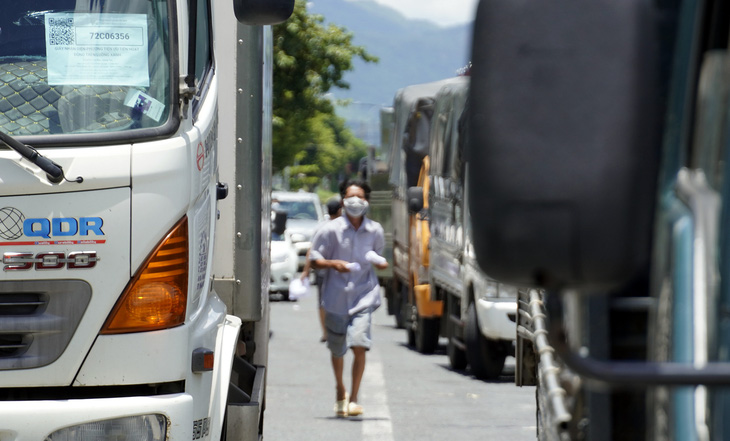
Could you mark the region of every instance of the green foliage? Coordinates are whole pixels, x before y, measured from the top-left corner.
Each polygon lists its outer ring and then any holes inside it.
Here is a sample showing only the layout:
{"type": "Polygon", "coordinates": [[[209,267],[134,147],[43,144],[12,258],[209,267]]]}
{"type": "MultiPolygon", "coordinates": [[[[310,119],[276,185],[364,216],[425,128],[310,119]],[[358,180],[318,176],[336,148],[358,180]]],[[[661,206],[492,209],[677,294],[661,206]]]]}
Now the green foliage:
{"type": "Polygon", "coordinates": [[[353,35],[344,28],[331,24],[325,27],[322,15],[307,14],[305,1],[297,0],[292,17],[286,22],[274,27],[274,130],[273,134],[274,152],[273,162],[274,172],[292,164],[299,164],[298,168],[291,170],[292,187],[303,186],[310,187],[324,176],[337,176],[345,170],[348,163],[356,162],[367,153],[363,142],[355,137],[344,124],[344,120],[336,116],[334,106],[324,95],[332,88],[349,88],[349,84],[344,80],[344,74],[353,69],[353,58],[357,57],[367,62],[378,61],[362,47],[351,44],[353,35]]]}

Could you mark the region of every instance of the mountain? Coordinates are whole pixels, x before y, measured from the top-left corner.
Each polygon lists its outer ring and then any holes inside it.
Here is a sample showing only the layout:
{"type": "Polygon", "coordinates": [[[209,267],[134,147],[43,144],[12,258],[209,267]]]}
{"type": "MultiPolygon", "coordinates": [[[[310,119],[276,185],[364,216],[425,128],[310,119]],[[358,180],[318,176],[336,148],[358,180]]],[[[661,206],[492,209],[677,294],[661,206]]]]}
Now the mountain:
{"type": "Polygon", "coordinates": [[[429,21],[408,19],[395,10],[370,0],[314,0],[308,4],[308,12],[324,15],[325,24],[332,23],[345,28],[354,34],[353,43],[362,46],[381,60],[376,64],[354,60],[354,70],[346,74],[345,79],[351,86],[348,90],[336,89],[331,91],[334,98],[352,100],[352,104],[345,108],[338,107],[338,114],[345,118],[356,135],[373,145],[379,145],[379,107],[392,105],[394,95],[398,89],[408,85],[429,82],[455,76],[457,71],[468,63],[472,25],[441,27],[429,21]]]}

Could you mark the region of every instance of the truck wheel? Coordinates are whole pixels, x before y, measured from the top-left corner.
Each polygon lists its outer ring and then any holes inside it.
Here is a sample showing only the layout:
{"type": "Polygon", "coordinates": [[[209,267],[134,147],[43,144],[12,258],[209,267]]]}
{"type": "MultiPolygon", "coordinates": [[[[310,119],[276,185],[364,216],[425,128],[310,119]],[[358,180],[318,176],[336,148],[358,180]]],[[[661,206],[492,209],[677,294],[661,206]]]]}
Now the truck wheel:
{"type": "Polygon", "coordinates": [[[417,325],[415,338],[416,348],[420,353],[426,354],[430,354],[434,352],[438,344],[439,332],[439,318],[424,318],[419,316],[417,320],[417,325]]]}
{"type": "Polygon", "coordinates": [[[481,333],[476,312],[475,304],[471,303],[468,307],[465,334],[468,364],[470,365],[471,372],[479,379],[496,379],[502,372],[507,354],[503,345],[496,341],[485,338],[481,333]]]}
{"type": "Polygon", "coordinates": [[[406,321],[405,321],[407,302],[406,303],[407,295],[407,287],[402,284],[399,284],[400,288],[398,292],[394,292],[394,313],[396,324],[396,328],[400,329],[404,329],[406,325],[406,321]]]}
{"type": "MultiPolygon", "coordinates": [[[[463,344],[461,340],[461,333],[457,333],[457,329],[458,325],[451,319],[454,309],[449,305],[446,325],[448,342],[447,347],[447,354],[451,368],[455,370],[464,370],[467,366],[467,362],[466,353],[460,345],[459,343],[463,344]]],[[[449,303],[453,302],[452,296],[449,296],[449,303]]]]}
{"type": "Polygon", "coordinates": [[[446,292],[446,308],[445,315],[446,336],[448,339],[447,350],[447,354],[451,368],[455,370],[464,370],[467,366],[467,360],[463,342],[463,327],[458,323],[462,323],[461,318],[460,304],[457,297],[450,293],[446,292]]]}
{"type": "Polygon", "coordinates": [[[450,365],[452,369],[457,370],[462,370],[466,369],[468,363],[467,362],[466,352],[459,348],[453,340],[457,337],[450,336],[447,347],[447,353],[449,360],[450,365]]]}
{"type": "Polygon", "coordinates": [[[406,327],[408,344],[411,348],[416,346],[416,329],[418,325],[417,316],[417,311],[415,305],[408,305],[407,302],[404,306],[404,311],[408,311],[404,315],[405,329],[406,327]]]}

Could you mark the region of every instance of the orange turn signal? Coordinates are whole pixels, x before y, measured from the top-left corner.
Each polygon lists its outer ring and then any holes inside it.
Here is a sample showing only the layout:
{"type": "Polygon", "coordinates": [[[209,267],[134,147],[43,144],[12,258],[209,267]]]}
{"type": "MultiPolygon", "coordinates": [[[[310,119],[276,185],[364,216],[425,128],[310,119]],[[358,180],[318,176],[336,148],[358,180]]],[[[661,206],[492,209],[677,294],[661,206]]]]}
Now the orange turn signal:
{"type": "Polygon", "coordinates": [[[130,282],[112,311],[101,331],[102,334],[112,334],[140,332],[164,329],[178,326],[184,323],[186,311],[188,280],[188,236],[187,217],[183,217],[151,254],[130,282]]]}

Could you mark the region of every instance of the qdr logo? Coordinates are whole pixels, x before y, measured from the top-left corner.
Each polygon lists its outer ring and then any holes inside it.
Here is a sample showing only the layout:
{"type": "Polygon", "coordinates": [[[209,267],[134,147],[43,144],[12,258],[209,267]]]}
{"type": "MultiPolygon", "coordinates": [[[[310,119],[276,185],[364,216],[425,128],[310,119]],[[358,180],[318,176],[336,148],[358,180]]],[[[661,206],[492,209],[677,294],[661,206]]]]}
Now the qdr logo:
{"type": "Polygon", "coordinates": [[[0,208],[0,238],[7,240],[16,240],[23,236],[44,238],[49,239],[53,237],[87,236],[91,234],[99,236],[105,236],[102,230],[103,219],[99,217],[86,217],[74,218],[68,217],[50,218],[26,218],[20,210],[12,207],[0,208]]]}

